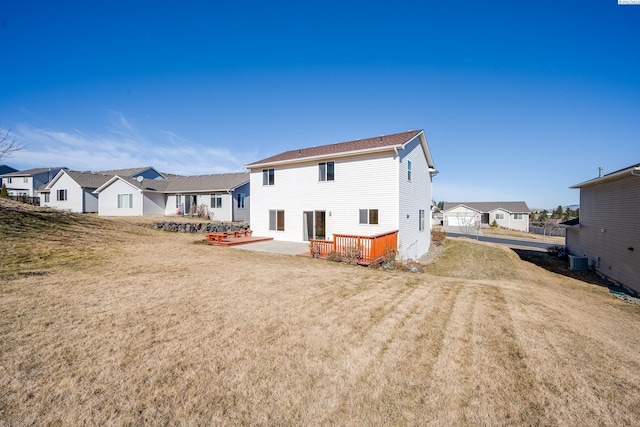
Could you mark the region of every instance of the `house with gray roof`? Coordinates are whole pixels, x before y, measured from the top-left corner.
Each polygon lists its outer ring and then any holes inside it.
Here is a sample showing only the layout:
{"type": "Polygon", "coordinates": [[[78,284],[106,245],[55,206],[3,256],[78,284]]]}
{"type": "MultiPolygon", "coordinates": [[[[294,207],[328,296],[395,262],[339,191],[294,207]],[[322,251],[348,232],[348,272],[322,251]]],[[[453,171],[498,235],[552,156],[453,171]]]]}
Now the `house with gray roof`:
{"type": "Polygon", "coordinates": [[[101,173],[85,172],[73,171],[61,169],[54,178],[38,190],[40,197],[40,205],[78,213],[98,213],[98,196],[93,192],[114,176],[101,173]]]}
{"type": "Polygon", "coordinates": [[[2,185],[3,181],[2,175],[14,172],[17,172],[18,170],[10,166],[6,165],[0,165],[0,186],[2,185]]]}
{"type": "Polygon", "coordinates": [[[47,168],[34,168],[26,170],[9,172],[0,176],[3,184],[5,184],[9,196],[21,196],[27,198],[34,198],[38,196],[37,191],[41,186],[48,183],[60,170],[65,168],[59,167],[51,167],[47,168]]]}
{"type": "Polygon", "coordinates": [[[529,219],[530,209],[524,201],[517,201],[513,202],[457,202],[455,203],[445,202],[443,208],[443,226],[462,227],[490,225],[495,221],[499,227],[527,232],[529,231],[529,219]]]}
{"type": "Polygon", "coordinates": [[[146,179],[140,175],[136,177],[129,177],[117,175],[113,176],[95,190],[98,195],[98,214],[106,216],[180,215],[195,214],[199,208],[204,210],[211,219],[223,221],[249,221],[250,203],[249,173],[233,173],[190,176],[167,176],[163,178],[146,179]]]}

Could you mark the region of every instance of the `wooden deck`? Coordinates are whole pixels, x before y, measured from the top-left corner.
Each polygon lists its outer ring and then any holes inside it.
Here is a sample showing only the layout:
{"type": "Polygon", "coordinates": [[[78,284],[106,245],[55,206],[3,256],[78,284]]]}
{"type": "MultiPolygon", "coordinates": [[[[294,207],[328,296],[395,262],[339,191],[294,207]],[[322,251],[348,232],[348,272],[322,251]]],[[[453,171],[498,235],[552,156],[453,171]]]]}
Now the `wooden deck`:
{"type": "Polygon", "coordinates": [[[251,232],[244,233],[224,232],[218,232],[216,233],[208,233],[205,235],[206,243],[215,246],[221,246],[226,247],[258,242],[273,240],[272,237],[251,236],[251,232]]]}
{"type": "Polygon", "coordinates": [[[333,254],[337,254],[344,260],[362,265],[373,265],[381,263],[391,254],[397,252],[398,230],[371,236],[364,236],[341,234],[334,234],[333,240],[322,240],[314,239],[310,240],[309,245],[310,249],[309,256],[320,258],[328,258],[333,254]]]}

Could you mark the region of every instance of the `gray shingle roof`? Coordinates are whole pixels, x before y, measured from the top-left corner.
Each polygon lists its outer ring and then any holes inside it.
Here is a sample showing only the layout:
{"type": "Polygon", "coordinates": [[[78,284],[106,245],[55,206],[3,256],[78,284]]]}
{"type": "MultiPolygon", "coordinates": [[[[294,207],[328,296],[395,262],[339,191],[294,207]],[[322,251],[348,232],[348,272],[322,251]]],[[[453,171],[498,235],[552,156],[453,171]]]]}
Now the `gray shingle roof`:
{"type": "Polygon", "coordinates": [[[95,189],[99,187],[105,183],[115,175],[108,175],[104,174],[87,172],[69,171],[64,171],[68,175],[83,188],[91,188],[95,189]]]}
{"type": "Polygon", "coordinates": [[[463,205],[471,209],[473,209],[483,213],[490,212],[497,209],[502,209],[511,213],[529,213],[530,210],[524,201],[518,201],[514,202],[445,202],[443,206],[443,211],[447,211],[460,205],[463,205]]]}
{"type": "Polygon", "coordinates": [[[386,147],[391,147],[404,144],[412,139],[422,132],[422,130],[413,130],[406,132],[369,138],[351,141],[331,144],[314,147],[297,149],[284,152],[247,165],[245,166],[249,168],[254,165],[283,162],[313,157],[342,154],[357,151],[386,147]]]}
{"type": "Polygon", "coordinates": [[[8,177],[20,177],[31,176],[43,173],[46,173],[50,171],[56,171],[56,173],[61,169],[67,169],[63,167],[51,167],[49,168],[36,168],[19,171],[9,173],[2,175],[8,177]]]}
{"type": "Polygon", "coordinates": [[[137,187],[142,186],[143,190],[161,192],[165,193],[198,192],[218,192],[232,190],[248,182],[249,182],[249,173],[245,172],[234,173],[218,174],[191,176],[173,176],[166,179],[146,179],[139,183],[134,178],[128,177],[118,177],[137,187]]]}

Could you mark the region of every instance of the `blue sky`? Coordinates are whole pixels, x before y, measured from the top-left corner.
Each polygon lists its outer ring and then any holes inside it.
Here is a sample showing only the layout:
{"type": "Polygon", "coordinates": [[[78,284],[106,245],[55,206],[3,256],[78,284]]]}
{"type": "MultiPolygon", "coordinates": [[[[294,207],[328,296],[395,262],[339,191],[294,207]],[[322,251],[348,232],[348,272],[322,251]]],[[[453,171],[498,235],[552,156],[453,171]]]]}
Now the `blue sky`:
{"type": "Polygon", "coordinates": [[[519,2],[509,1],[280,2],[42,1],[6,0],[0,10],[0,124],[28,147],[3,162],[19,169],[60,165],[79,170],[100,170],[151,165],[163,171],[188,175],[240,171],[243,165],[287,150],[424,128],[439,175],[434,178],[435,201],[486,201],[525,200],[533,209],[578,203],[580,193],[567,187],[595,177],[601,165],[607,173],[640,162],[640,6],[620,6],[615,0],[519,2]]]}

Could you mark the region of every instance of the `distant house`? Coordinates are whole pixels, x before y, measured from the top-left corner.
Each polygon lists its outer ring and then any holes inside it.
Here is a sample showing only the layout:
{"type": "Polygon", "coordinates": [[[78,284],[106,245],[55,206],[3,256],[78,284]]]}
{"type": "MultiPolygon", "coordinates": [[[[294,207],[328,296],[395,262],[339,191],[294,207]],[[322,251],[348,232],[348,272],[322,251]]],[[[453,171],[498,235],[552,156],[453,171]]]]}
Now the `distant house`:
{"type": "Polygon", "coordinates": [[[529,218],[530,210],[525,202],[521,201],[514,202],[461,202],[453,203],[445,202],[443,208],[443,225],[448,226],[452,226],[491,225],[495,221],[499,227],[528,232],[529,230],[529,218]]]}
{"type": "Polygon", "coordinates": [[[9,196],[22,196],[30,198],[37,197],[37,192],[38,188],[47,183],[63,168],[61,167],[56,167],[52,168],[37,168],[20,171],[16,171],[3,174],[0,177],[5,185],[9,196]]]}
{"type": "Polygon", "coordinates": [[[198,206],[202,206],[212,219],[223,221],[248,221],[250,216],[250,190],[248,173],[230,173],[194,176],[168,176],[162,179],[146,179],[141,176],[131,177],[115,175],[94,191],[98,194],[98,215],[111,216],[174,215],[195,214],[198,206]]]}
{"type": "Polygon", "coordinates": [[[397,245],[401,257],[416,259],[427,253],[430,245],[432,185],[432,177],[437,173],[423,130],[415,130],[402,133],[288,151],[244,166],[250,171],[252,196],[251,227],[256,234],[284,241],[308,241],[312,239],[330,239],[337,234],[370,236],[397,231],[397,245]]]}
{"type": "Polygon", "coordinates": [[[3,180],[2,175],[14,172],[17,172],[17,169],[14,168],[7,165],[0,165],[0,187],[2,186],[3,180]]]}
{"type": "Polygon", "coordinates": [[[640,164],[637,164],[570,187],[580,190],[580,219],[567,224],[566,247],[570,255],[588,257],[588,265],[600,274],[640,293],[640,224],[637,219],[640,211],[640,164]]]}
{"type": "Polygon", "coordinates": [[[82,172],[63,169],[48,183],[39,189],[40,201],[40,206],[48,206],[79,213],[97,213],[99,205],[98,200],[98,194],[94,192],[117,174],[134,178],[141,176],[151,179],[164,179],[163,175],[150,166],[141,168],[125,169],[111,171],[97,172],[82,172]]]}

